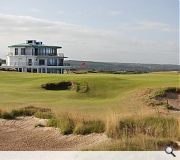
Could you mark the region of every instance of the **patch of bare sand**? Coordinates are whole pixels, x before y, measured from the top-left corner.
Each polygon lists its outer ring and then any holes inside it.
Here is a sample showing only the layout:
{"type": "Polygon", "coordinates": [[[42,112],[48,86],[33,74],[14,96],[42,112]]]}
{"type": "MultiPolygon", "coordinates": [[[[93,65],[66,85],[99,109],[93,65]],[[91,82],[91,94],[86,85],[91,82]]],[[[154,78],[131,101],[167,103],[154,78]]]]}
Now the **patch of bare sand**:
{"type": "Polygon", "coordinates": [[[176,93],[174,93],[168,92],[167,94],[166,92],[166,96],[165,99],[169,102],[167,103],[175,108],[180,110],[180,94],[176,93]]]}
{"type": "Polygon", "coordinates": [[[89,147],[92,147],[96,145],[107,143],[112,140],[110,140],[105,134],[101,134],[79,135],[64,135],[60,134],[59,129],[54,128],[50,127],[35,127],[35,125],[39,123],[40,119],[33,117],[20,117],[19,119],[15,120],[8,120],[0,119],[0,150],[3,151],[34,151],[47,150],[54,151],[83,150],[89,147]]]}

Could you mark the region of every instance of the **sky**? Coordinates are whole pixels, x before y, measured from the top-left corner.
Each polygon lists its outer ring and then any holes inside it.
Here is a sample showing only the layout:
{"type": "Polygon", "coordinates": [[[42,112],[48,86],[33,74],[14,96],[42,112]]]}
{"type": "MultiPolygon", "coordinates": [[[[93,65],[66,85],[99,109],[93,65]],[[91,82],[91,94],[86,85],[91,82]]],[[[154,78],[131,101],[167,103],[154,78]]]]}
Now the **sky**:
{"type": "Polygon", "coordinates": [[[27,0],[0,0],[0,57],[5,58],[8,51],[8,45],[23,43],[28,39],[33,39],[38,40],[50,45],[59,45],[63,47],[61,51],[72,60],[82,60],[108,62],[133,63],[144,63],[167,64],[179,64],[179,0],[27,0]]]}

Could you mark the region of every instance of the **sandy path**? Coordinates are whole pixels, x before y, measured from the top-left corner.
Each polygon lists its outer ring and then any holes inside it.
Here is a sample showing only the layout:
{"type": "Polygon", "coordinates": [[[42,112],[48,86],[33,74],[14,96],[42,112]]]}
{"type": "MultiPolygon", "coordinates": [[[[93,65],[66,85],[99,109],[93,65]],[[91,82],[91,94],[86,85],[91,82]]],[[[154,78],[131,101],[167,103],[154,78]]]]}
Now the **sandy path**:
{"type": "Polygon", "coordinates": [[[54,128],[48,127],[33,127],[39,122],[39,118],[29,117],[22,117],[17,120],[8,120],[0,119],[0,150],[13,151],[18,151],[49,150],[58,150],[62,151],[63,150],[82,150],[89,147],[93,147],[95,145],[105,143],[109,141],[111,141],[103,134],[92,134],[84,136],[82,135],[71,135],[65,136],[60,134],[59,130],[54,128]]]}

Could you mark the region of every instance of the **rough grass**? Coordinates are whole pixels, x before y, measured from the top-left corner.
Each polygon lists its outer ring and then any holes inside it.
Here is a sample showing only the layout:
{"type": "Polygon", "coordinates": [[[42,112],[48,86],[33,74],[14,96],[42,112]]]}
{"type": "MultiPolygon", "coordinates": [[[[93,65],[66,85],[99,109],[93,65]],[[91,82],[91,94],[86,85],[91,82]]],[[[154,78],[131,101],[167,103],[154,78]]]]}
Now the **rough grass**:
{"type": "Polygon", "coordinates": [[[49,119],[48,124],[49,127],[54,127],[59,128],[62,134],[64,135],[71,134],[73,133],[74,125],[74,121],[69,117],[64,117],[62,118],[62,117],[60,118],[56,119],[58,118],[49,119]]]}
{"type": "Polygon", "coordinates": [[[51,109],[45,108],[40,108],[32,106],[27,106],[29,107],[26,107],[18,109],[13,109],[12,111],[8,112],[6,112],[0,111],[0,118],[7,119],[15,119],[16,117],[25,116],[34,116],[38,118],[47,119],[54,117],[53,116],[53,112],[52,114],[51,109]]]}
{"type": "Polygon", "coordinates": [[[171,145],[169,146],[173,146],[174,149],[179,149],[179,148],[178,144],[174,141],[170,139],[164,139],[166,138],[159,139],[152,137],[145,136],[143,135],[139,135],[139,136],[131,138],[126,138],[115,140],[107,144],[98,145],[98,146],[92,148],[88,148],[85,150],[98,151],[96,150],[101,151],[160,151],[164,150],[164,146],[171,145]]]}
{"type": "Polygon", "coordinates": [[[43,112],[39,111],[35,113],[34,116],[41,119],[49,119],[53,117],[53,113],[51,112],[43,112]]]}
{"type": "Polygon", "coordinates": [[[180,128],[178,120],[172,117],[154,116],[154,117],[132,118],[117,120],[115,121],[113,125],[111,125],[112,121],[110,121],[108,122],[110,127],[107,127],[107,131],[106,132],[109,137],[116,138],[125,138],[123,137],[129,138],[134,137],[141,134],[142,135],[160,138],[170,138],[177,139],[179,135],[180,134],[179,129],[180,128]]]}
{"type": "Polygon", "coordinates": [[[58,126],[60,129],[61,133],[65,135],[68,134],[72,134],[73,132],[74,126],[74,122],[68,115],[67,117],[63,117],[59,118],[59,121],[58,126]]]}
{"type": "Polygon", "coordinates": [[[79,134],[84,135],[92,133],[103,133],[105,130],[105,126],[104,122],[103,122],[99,120],[82,120],[82,121],[77,123],[74,129],[73,133],[75,134],[79,134]]]}
{"type": "Polygon", "coordinates": [[[60,129],[61,133],[66,135],[67,134],[77,134],[84,135],[94,133],[103,133],[105,130],[105,125],[103,121],[97,120],[84,119],[84,118],[81,119],[73,117],[71,114],[69,114],[65,113],[67,114],[62,114],[61,116],[54,118],[48,120],[48,126],[51,127],[55,127],[60,129]]]}

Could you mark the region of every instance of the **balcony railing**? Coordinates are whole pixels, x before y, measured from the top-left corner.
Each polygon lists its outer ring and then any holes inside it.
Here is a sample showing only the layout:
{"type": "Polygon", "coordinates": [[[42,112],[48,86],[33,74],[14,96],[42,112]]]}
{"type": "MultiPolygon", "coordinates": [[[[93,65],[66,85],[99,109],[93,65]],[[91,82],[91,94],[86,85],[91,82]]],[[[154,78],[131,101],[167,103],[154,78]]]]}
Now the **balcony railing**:
{"type": "Polygon", "coordinates": [[[60,57],[64,57],[64,54],[62,53],[58,53],[56,54],[60,57]]]}
{"type": "MultiPolygon", "coordinates": [[[[49,53],[50,54],[38,53],[38,55],[28,53],[27,55],[27,53],[24,55],[24,54],[21,56],[26,56],[26,55],[29,56],[55,56],[62,57],[63,59],[64,55],[63,53],[56,53],[58,54],[52,53],[51,54],[49,53]]],[[[8,52],[8,54],[6,55],[11,56],[17,56],[12,52],[8,52]]],[[[19,55],[19,54],[18,53],[18,55],[19,55]]],[[[20,55],[21,55],[21,54],[20,53],[20,55]]]]}
{"type": "Polygon", "coordinates": [[[11,62],[10,65],[13,66],[38,66],[39,65],[38,62],[31,63],[25,62],[11,62]]]}

